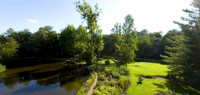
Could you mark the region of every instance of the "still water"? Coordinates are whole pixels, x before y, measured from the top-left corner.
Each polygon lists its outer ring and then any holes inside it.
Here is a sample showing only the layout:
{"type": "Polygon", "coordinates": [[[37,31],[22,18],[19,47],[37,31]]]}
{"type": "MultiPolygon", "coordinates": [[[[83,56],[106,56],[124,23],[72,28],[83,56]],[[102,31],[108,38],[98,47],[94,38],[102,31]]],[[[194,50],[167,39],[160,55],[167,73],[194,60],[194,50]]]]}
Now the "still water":
{"type": "Polygon", "coordinates": [[[69,64],[67,65],[63,63],[52,63],[50,64],[46,64],[33,66],[25,67],[18,68],[8,69],[5,71],[0,73],[0,95],[75,95],[82,85],[88,78],[88,70],[84,66],[69,64]]]}

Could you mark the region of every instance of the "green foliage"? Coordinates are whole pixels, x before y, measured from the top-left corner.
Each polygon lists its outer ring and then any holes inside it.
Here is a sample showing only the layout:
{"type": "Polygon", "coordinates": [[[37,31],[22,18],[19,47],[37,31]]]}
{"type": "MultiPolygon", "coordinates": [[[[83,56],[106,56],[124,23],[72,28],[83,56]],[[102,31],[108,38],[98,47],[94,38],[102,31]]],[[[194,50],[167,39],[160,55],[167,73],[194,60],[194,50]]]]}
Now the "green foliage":
{"type": "Polygon", "coordinates": [[[95,89],[93,93],[95,95],[121,95],[126,93],[126,91],[130,85],[130,81],[128,75],[129,77],[129,69],[128,71],[127,67],[123,66],[117,67],[113,64],[108,65],[104,64],[100,64],[100,68],[98,74],[98,82],[95,89]]]}
{"type": "Polygon", "coordinates": [[[97,63],[96,61],[97,61],[96,55],[93,50],[87,48],[86,52],[84,52],[82,56],[83,60],[84,60],[87,62],[85,63],[91,65],[97,63]]]}
{"type": "Polygon", "coordinates": [[[93,95],[121,95],[122,91],[122,90],[117,88],[117,87],[110,86],[102,84],[102,85],[99,86],[94,90],[93,95]]]}
{"type": "Polygon", "coordinates": [[[6,70],[6,66],[3,66],[1,63],[0,65],[0,73],[6,70]]]}
{"type": "Polygon", "coordinates": [[[10,37],[5,40],[8,40],[4,42],[0,42],[0,52],[1,50],[0,55],[0,59],[3,58],[7,58],[13,56],[14,56],[14,55],[17,51],[18,46],[19,48],[19,44],[11,37],[10,37]]]}
{"type": "Polygon", "coordinates": [[[64,29],[61,33],[59,38],[60,44],[61,48],[62,46],[62,52],[65,54],[63,55],[73,56],[75,54],[74,43],[75,45],[75,40],[76,40],[74,35],[76,34],[76,28],[72,25],[68,25],[67,28],[64,29]]]}
{"type": "Polygon", "coordinates": [[[105,35],[103,36],[104,44],[103,55],[106,56],[119,57],[118,50],[119,48],[120,50],[120,45],[122,42],[122,36],[120,34],[114,33],[109,35],[105,35]]]}
{"type": "Polygon", "coordinates": [[[121,61],[121,63],[126,64],[129,62],[133,62],[135,57],[137,56],[135,54],[131,47],[121,47],[120,56],[120,58],[119,58],[121,61]]]}
{"type": "Polygon", "coordinates": [[[130,83],[130,79],[129,79],[124,76],[120,76],[119,83],[119,87],[123,89],[125,93],[125,91],[129,88],[131,81],[130,83]]]}
{"type": "Polygon", "coordinates": [[[162,38],[161,32],[156,32],[150,33],[149,34],[147,30],[143,30],[137,33],[138,35],[137,34],[138,38],[138,42],[137,44],[139,51],[136,52],[137,58],[150,59],[150,58],[153,59],[159,59],[160,57],[161,50],[160,49],[161,44],[160,40],[161,42],[161,36],[162,38]]]}
{"type": "Polygon", "coordinates": [[[139,50],[137,48],[137,41],[136,32],[134,26],[134,20],[132,16],[131,15],[127,15],[124,19],[125,19],[125,23],[124,21],[123,25],[118,24],[118,23],[114,25],[114,28],[112,29],[113,33],[112,35],[115,36],[110,40],[115,40],[111,42],[110,42],[112,46],[116,50],[113,50],[117,56],[121,61],[121,62],[125,64],[129,62],[134,61],[135,55],[135,51],[139,50]]]}
{"type": "Polygon", "coordinates": [[[121,66],[119,69],[119,71],[120,75],[129,76],[130,74],[130,73],[127,67],[121,66]]]}
{"type": "MultiPolygon", "coordinates": [[[[77,10],[81,15],[82,19],[86,21],[87,25],[86,28],[89,32],[90,38],[87,44],[88,47],[86,52],[90,52],[83,55],[87,55],[91,58],[87,59],[87,60],[84,58],[86,60],[87,64],[94,64],[94,62],[96,58],[96,57],[99,53],[98,54],[94,51],[99,51],[103,49],[103,45],[104,45],[102,38],[102,30],[98,27],[100,27],[97,23],[97,21],[101,12],[101,11],[98,7],[98,5],[95,5],[94,9],[86,2],[84,1],[86,0],[83,0],[83,3],[79,2],[81,1],[76,2],[76,6],[77,10]]],[[[96,61],[95,63],[97,63],[96,61]]]]}
{"type": "Polygon", "coordinates": [[[178,31],[176,30],[172,30],[168,31],[162,38],[161,41],[161,53],[162,55],[166,55],[166,53],[164,51],[167,49],[165,48],[171,46],[171,44],[169,40],[171,39],[171,41],[173,37],[179,35],[180,35],[178,31]]]}
{"type": "Polygon", "coordinates": [[[199,14],[200,12],[195,10],[199,10],[200,7],[199,0],[194,0],[191,5],[192,5],[193,9],[189,10],[188,9],[184,10],[189,16],[189,18],[182,18],[183,20],[189,22],[185,24],[177,22],[174,23],[178,24],[181,28],[181,32],[180,35],[177,35],[168,40],[169,44],[171,45],[167,46],[165,51],[166,55],[165,56],[161,56],[163,57],[165,62],[171,64],[170,68],[171,70],[171,72],[169,72],[169,76],[171,79],[171,80],[182,84],[191,86],[195,88],[200,89],[199,87],[200,83],[199,78],[200,80],[200,66],[199,68],[200,62],[200,32],[199,27],[200,29],[199,20],[199,14]]]}

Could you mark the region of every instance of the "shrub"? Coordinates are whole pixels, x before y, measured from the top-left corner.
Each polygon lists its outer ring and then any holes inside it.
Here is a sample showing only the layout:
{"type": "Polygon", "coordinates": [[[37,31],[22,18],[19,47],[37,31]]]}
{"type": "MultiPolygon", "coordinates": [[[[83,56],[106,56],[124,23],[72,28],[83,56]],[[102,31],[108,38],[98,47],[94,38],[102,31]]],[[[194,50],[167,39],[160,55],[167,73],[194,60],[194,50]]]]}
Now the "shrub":
{"type": "Polygon", "coordinates": [[[88,69],[92,72],[96,70],[96,66],[94,65],[90,65],[88,69]]]}
{"type": "Polygon", "coordinates": [[[121,95],[122,90],[116,87],[109,86],[105,85],[101,85],[99,86],[94,90],[93,95],[121,95]]]}
{"type": "Polygon", "coordinates": [[[129,76],[130,72],[129,72],[128,68],[123,66],[124,67],[121,67],[119,68],[119,72],[120,74],[125,76],[129,76]]]}
{"type": "Polygon", "coordinates": [[[104,70],[106,76],[107,76],[111,75],[111,71],[113,71],[109,68],[105,68],[105,72],[104,70]]]}
{"type": "Polygon", "coordinates": [[[109,59],[108,58],[105,62],[106,65],[110,65],[110,63],[111,63],[109,59]]]}
{"type": "Polygon", "coordinates": [[[99,80],[103,81],[107,79],[106,78],[102,73],[100,76],[99,74],[98,80],[99,80]]]}
{"type": "Polygon", "coordinates": [[[129,88],[131,81],[130,83],[130,79],[124,76],[121,76],[119,80],[119,84],[118,84],[124,91],[124,92],[129,88]]]}
{"type": "Polygon", "coordinates": [[[114,71],[112,71],[111,74],[113,78],[115,78],[119,79],[120,74],[118,72],[114,71]]]}

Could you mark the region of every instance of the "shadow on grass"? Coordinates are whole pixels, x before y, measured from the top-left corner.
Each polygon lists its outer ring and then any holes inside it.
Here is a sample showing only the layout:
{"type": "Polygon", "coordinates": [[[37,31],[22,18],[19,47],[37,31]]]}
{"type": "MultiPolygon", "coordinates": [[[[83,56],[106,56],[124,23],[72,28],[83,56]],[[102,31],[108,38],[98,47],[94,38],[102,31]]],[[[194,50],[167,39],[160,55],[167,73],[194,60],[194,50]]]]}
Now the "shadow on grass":
{"type": "Polygon", "coordinates": [[[200,95],[200,91],[195,90],[191,88],[183,86],[179,84],[175,84],[174,82],[168,80],[165,84],[169,90],[173,92],[174,93],[178,93],[182,95],[189,95],[187,94],[192,95],[200,95]]]}
{"type": "Polygon", "coordinates": [[[159,88],[164,88],[165,86],[166,85],[162,84],[153,83],[153,85],[155,85],[159,88]]]}
{"type": "Polygon", "coordinates": [[[142,82],[137,82],[137,85],[135,86],[142,84],[142,82]]]}

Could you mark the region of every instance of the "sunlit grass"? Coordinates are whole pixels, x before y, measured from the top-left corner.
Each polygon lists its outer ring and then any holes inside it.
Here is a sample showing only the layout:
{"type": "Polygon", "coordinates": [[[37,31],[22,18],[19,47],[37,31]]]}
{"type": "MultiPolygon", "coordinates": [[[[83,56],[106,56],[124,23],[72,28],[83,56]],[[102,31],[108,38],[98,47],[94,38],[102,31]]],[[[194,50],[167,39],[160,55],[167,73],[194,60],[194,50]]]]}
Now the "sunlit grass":
{"type": "Polygon", "coordinates": [[[194,92],[187,88],[185,88],[179,85],[173,83],[169,83],[165,77],[166,77],[168,70],[169,72],[168,65],[165,65],[157,63],[141,62],[138,62],[134,63],[128,64],[128,69],[130,70],[130,74],[131,86],[128,90],[127,93],[127,95],[153,95],[158,92],[162,92],[164,91],[171,92],[177,94],[183,94],[187,93],[191,95],[199,95],[195,92],[194,92]],[[143,78],[142,84],[137,84],[139,76],[151,76],[155,78],[152,78],[143,78]],[[156,78],[154,77],[157,76],[161,78],[156,78]]]}

